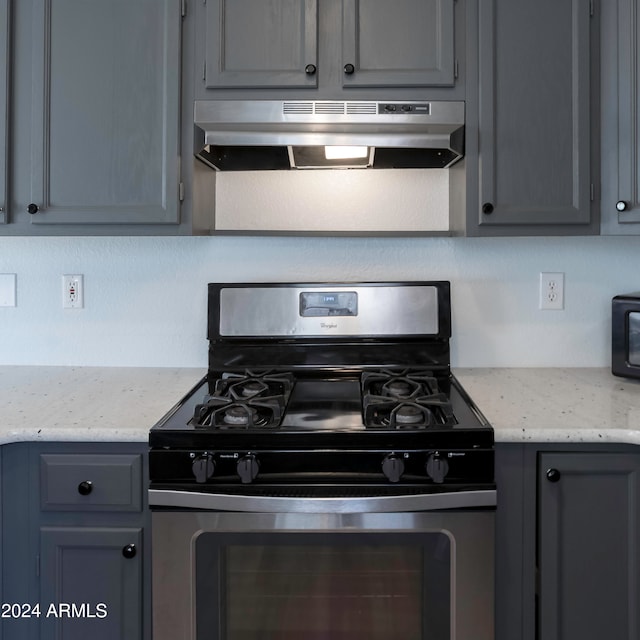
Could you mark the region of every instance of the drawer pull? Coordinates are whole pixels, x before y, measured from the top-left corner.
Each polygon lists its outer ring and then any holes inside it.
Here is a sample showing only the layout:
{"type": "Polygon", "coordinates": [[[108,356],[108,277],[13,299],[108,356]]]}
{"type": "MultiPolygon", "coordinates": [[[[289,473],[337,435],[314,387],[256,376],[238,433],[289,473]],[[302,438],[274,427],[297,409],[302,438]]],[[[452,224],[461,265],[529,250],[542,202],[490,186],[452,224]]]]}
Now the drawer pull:
{"type": "Polygon", "coordinates": [[[82,481],[78,486],[78,491],[81,495],[85,496],[90,494],[91,493],[93,489],[93,485],[91,481],[82,481]]]}
{"type": "Polygon", "coordinates": [[[134,558],[137,552],[137,550],[135,544],[129,544],[125,546],[124,546],[122,550],[122,554],[126,559],[130,559],[134,558]]]}

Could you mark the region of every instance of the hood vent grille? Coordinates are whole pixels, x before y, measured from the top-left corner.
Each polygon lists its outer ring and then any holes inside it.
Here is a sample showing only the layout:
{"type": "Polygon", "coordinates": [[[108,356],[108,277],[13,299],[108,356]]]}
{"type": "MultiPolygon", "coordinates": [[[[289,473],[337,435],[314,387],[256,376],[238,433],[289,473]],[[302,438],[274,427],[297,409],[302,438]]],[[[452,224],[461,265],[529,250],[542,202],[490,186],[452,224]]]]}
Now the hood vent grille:
{"type": "Polygon", "coordinates": [[[372,115],[377,113],[377,102],[347,102],[346,105],[346,114],[370,114],[372,115]]]}
{"type": "Polygon", "coordinates": [[[284,102],[282,111],[284,115],[293,114],[307,114],[311,115],[314,111],[313,107],[314,103],[312,102],[284,102]]]}
{"type": "Polygon", "coordinates": [[[282,111],[284,115],[298,115],[302,114],[309,115],[352,115],[362,114],[369,115],[375,115],[378,111],[377,103],[360,101],[354,102],[332,101],[284,101],[282,111]]]}

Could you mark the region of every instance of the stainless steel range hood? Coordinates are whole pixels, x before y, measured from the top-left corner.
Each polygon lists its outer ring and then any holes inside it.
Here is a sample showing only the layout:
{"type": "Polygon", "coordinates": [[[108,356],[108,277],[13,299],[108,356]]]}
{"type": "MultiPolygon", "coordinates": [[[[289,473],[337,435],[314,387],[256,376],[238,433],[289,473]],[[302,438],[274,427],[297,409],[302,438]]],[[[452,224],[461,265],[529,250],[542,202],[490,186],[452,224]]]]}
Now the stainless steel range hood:
{"type": "Polygon", "coordinates": [[[194,109],[195,155],[214,169],[229,171],[322,168],[447,168],[460,159],[464,151],[464,102],[390,101],[265,101],[218,101],[196,101],[194,109]]]}

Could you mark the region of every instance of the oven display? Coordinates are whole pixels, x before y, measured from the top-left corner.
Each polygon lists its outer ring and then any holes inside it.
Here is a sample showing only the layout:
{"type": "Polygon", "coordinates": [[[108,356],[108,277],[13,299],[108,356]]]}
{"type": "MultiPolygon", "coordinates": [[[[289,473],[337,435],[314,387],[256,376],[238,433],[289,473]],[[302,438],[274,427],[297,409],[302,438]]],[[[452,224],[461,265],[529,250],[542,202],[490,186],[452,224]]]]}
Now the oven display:
{"type": "Polygon", "coordinates": [[[351,291],[329,292],[313,291],[315,292],[304,292],[300,293],[300,317],[333,316],[356,316],[358,304],[357,292],[351,291]]]}

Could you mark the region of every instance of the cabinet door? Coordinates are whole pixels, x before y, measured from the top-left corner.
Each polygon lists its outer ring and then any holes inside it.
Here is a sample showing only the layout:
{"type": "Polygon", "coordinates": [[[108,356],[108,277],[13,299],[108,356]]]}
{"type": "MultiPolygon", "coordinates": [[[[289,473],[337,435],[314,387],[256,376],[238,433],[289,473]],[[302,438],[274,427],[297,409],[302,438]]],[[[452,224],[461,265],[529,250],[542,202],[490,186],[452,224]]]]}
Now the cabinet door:
{"type": "Polygon", "coordinates": [[[479,202],[473,196],[470,202],[479,225],[586,225],[591,221],[590,76],[590,41],[591,21],[590,0],[486,0],[480,4],[479,47],[479,202]]]}
{"type": "Polygon", "coordinates": [[[33,224],[93,223],[97,224],[174,223],[179,222],[179,117],[181,0],[130,0],[126,2],[110,0],[43,0],[33,4],[33,70],[31,174],[31,203],[39,209],[30,219],[33,224]]]}
{"type": "Polygon", "coordinates": [[[611,0],[602,3],[602,38],[601,49],[602,71],[601,76],[602,96],[602,231],[607,234],[640,233],[640,186],[640,149],[638,145],[638,136],[640,129],[640,51],[639,43],[640,15],[638,0],[611,0]]]}
{"type": "Polygon", "coordinates": [[[40,638],[50,640],[114,640],[140,640],[142,633],[141,530],[133,528],[43,527],[41,533],[40,580],[41,586],[40,601],[41,607],[40,638]],[[135,545],[133,552],[130,545],[135,545]]]}
{"type": "Polygon", "coordinates": [[[317,63],[317,0],[206,0],[205,27],[205,85],[207,89],[238,87],[316,87],[318,74],[317,63]]]}
{"type": "Polygon", "coordinates": [[[0,224],[7,222],[7,181],[8,159],[8,131],[9,95],[8,74],[10,57],[9,46],[10,39],[9,26],[9,0],[0,0],[0,224]]]}
{"type": "Polygon", "coordinates": [[[452,86],[454,82],[454,0],[365,0],[343,0],[343,86],[377,87],[394,86],[452,86]]]}
{"type": "Polygon", "coordinates": [[[599,640],[603,638],[629,639],[637,637],[639,627],[640,595],[638,588],[640,577],[640,555],[638,546],[640,539],[640,454],[596,453],[550,454],[540,456],[538,488],[539,494],[539,632],[537,637],[547,640],[599,640]]]}

